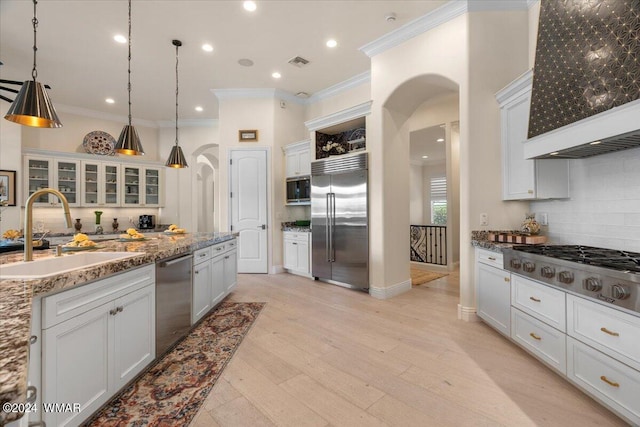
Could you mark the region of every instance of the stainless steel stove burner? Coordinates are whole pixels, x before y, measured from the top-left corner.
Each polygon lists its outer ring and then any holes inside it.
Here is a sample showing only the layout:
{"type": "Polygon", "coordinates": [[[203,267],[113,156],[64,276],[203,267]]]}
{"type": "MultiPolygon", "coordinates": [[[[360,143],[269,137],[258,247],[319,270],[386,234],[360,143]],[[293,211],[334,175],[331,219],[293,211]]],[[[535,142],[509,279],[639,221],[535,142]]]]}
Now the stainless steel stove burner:
{"type": "Polygon", "coordinates": [[[611,305],[640,313],[640,253],[629,252],[595,247],[562,245],[530,246],[515,246],[510,249],[504,249],[504,269],[543,282],[570,292],[586,296],[611,305]]]}

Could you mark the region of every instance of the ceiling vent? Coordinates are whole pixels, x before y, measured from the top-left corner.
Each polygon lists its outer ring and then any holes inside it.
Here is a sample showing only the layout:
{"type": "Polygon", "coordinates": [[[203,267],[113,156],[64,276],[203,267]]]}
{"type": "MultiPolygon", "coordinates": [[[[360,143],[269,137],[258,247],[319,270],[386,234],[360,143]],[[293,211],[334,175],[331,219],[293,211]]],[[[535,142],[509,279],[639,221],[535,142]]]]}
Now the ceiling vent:
{"type": "Polygon", "coordinates": [[[309,61],[299,56],[296,56],[288,61],[288,63],[299,68],[301,68],[303,67],[309,63],[309,61]]]}
{"type": "Polygon", "coordinates": [[[295,96],[299,98],[306,99],[310,97],[309,93],[302,91],[295,93],[295,96]]]}

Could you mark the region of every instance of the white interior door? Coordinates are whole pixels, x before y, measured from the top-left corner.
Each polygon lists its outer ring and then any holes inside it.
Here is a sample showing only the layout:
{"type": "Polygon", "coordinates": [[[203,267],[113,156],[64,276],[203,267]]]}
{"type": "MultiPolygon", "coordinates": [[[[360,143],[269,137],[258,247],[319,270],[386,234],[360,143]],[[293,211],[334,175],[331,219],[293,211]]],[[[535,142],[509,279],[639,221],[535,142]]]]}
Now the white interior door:
{"type": "Polygon", "coordinates": [[[266,150],[231,150],[230,155],[230,184],[231,191],[230,198],[232,231],[239,233],[238,255],[238,273],[268,273],[267,244],[267,187],[266,150]]]}

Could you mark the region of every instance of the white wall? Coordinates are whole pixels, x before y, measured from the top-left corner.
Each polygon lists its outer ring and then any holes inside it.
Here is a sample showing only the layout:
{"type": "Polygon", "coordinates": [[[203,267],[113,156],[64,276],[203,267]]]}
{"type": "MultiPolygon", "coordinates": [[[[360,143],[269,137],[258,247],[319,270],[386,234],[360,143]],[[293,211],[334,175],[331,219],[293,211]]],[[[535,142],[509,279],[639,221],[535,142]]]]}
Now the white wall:
{"type": "Polygon", "coordinates": [[[335,95],[321,99],[321,100],[308,104],[305,113],[305,121],[321,117],[350,108],[368,101],[371,99],[371,85],[369,81],[347,90],[341,91],[335,95]]]}
{"type": "Polygon", "coordinates": [[[410,215],[410,224],[415,225],[420,225],[424,224],[424,203],[425,205],[424,192],[423,166],[424,165],[412,162],[409,167],[410,181],[409,188],[410,186],[410,203],[409,207],[410,215]]]}
{"type": "Polygon", "coordinates": [[[553,244],[579,244],[640,252],[640,149],[633,149],[570,161],[570,200],[564,200],[531,202],[530,210],[537,213],[544,212],[548,213],[549,226],[542,232],[548,234],[553,244]]]}
{"type": "Polygon", "coordinates": [[[10,104],[0,100],[0,169],[16,171],[17,178],[16,187],[17,206],[13,207],[2,207],[0,215],[0,234],[8,229],[20,229],[20,222],[21,214],[20,201],[22,198],[22,173],[21,138],[23,126],[5,120],[4,116],[8,110],[10,104]]]}

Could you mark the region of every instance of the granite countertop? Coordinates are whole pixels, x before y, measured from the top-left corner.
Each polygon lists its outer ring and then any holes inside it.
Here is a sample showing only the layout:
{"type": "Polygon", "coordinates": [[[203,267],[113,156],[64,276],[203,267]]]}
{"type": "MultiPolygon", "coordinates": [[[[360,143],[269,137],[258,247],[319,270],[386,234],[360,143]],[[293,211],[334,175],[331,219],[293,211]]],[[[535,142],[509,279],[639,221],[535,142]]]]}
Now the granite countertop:
{"type": "MultiPolygon", "coordinates": [[[[100,251],[119,252],[139,252],[138,256],[106,263],[45,278],[25,280],[0,278],[0,402],[24,403],[26,398],[28,359],[32,298],[69,289],[110,275],[176,255],[188,253],[204,247],[229,240],[237,236],[237,233],[189,233],[182,235],[167,235],[163,233],[149,236],[149,240],[137,242],[120,242],[116,240],[100,242],[100,251]]],[[[0,264],[5,264],[22,261],[23,252],[0,255],[0,264]]],[[[0,412],[0,425],[18,418],[21,414],[0,412]]],[[[43,250],[34,253],[34,259],[53,257],[55,250],[43,250]]]]}
{"type": "Polygon", "coordinates": [[[502,252],[503,249],[512,247],[515,245],[512,243],[494,242],[488,240],[488,233],[512,233],[515,231],[507,230],[503,230],[497,231],[491,230],[483,231],[471,231],[471,242],[472,246],[481,248],[497,252],[502,252]]]}
{"type": "Polygon", "coordinates": [[[298,226],[297,221],[291,221],[289,222],[282,222],[281,225],[281,230],[283,231],[296,232],[309,232],[312,230],[311,229],[310,225],[304,225],[306,226],[299,225],[298,226]]]}

